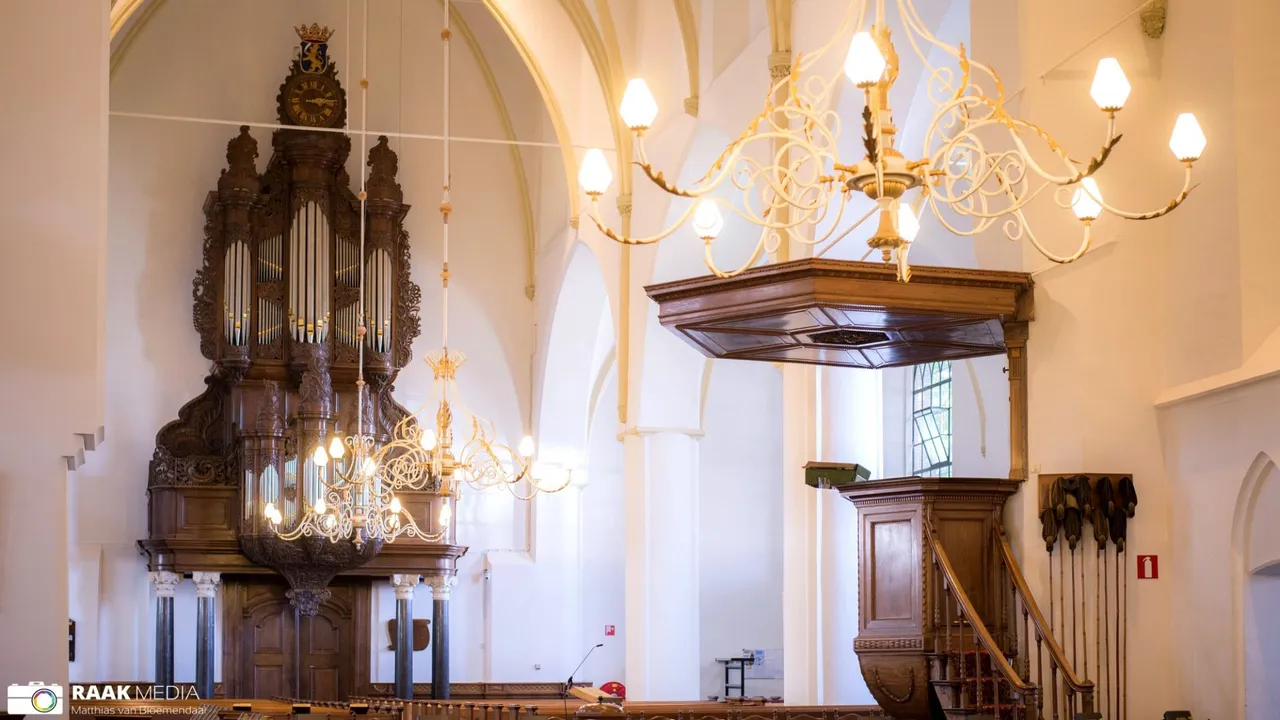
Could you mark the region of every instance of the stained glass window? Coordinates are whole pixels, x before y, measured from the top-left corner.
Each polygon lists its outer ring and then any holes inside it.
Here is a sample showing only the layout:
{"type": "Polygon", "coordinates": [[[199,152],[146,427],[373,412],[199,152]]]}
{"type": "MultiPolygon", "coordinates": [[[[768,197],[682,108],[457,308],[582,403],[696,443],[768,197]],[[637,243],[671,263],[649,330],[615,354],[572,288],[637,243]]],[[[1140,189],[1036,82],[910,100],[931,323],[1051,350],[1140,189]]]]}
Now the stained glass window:
{"type": "Polygon", "coordinates": [[[912,471],[915,476],[950,477],[952,469],[951,456],[951,411],[952,405],[951,362],[933,362],[914,366],[913,372],[912,395],[912,471]]]}

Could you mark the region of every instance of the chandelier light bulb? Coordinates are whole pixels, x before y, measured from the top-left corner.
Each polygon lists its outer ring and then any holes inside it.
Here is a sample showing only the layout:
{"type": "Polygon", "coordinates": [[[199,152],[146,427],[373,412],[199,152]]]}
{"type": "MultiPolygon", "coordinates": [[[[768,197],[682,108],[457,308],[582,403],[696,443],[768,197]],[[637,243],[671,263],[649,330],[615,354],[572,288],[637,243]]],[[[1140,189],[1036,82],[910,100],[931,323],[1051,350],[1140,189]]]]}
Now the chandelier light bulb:
{"type": "Polygon", "coordinates": [[[322,467],[328,463],[329,457],[322,445],[316,447],[316,449],[313,455],[312,459],[315,464],[322,467]]]}
{"type": "Polygon", "coordinates": [[[849,79],[860,88],[866,89],[880,82],[884,74],[886,66],[885,58],[868,32],[858,32],[853,38],[844,65],[844,70],[849,79]]]}
{"type": "Polygon", "coordinates": [[[397,515],[401,512],[402,508],[401,504],[398,498],[393,496],[389,504],[389,511],[393,514],[397,515]]]}
{"type": "Polygon", "coordinates": [[[1080,186],[1074,192],[1071,206],[1074,213],[1079,220],[1092,221],[1098,217],[1102,209],[1101,203],[1102,195],[1095,181],[1091,176],[1083,179],[1080,186]]]}
{"type": "Polygon", "coordinates": [[[630,129],[634,131],[642,131],[651,127],[658,113],[657,103],[644,80],[640,78],[636,78],[629,81],[619,108],[621,117],[630,129]]]}
{"type": "Polygon", "coordinates": [[[326,515],[322,521],[323,527],[327,530],[332,530],[336,524],[336,520],[335,516],[331,515],[326,515]]]}
{"type": "Polygon", "coordinates": [[[372,478],[376,472],[377,468],[377,464],[372,457],[365,457],[362,462],[361,467],[361,472],[365,478],[372,478]]]}
{"type": "Polygon", "coordinates": [[[585,153],[580,168],[578,179],[582,188],[588,195],[597,196],[604,194],[608,189],[614,176],[603,153],[599,148],[592,148],[585,153]]]}
{"type": "Polygon", "coordinates": [[[321,497],[316,500],[316,501],[313,507],[314,511],[317,515],[323,515],[327,512],[327,507],[324,499],[321,497]]]}
{"type": "Polygon", "coordinates": [[[434,450],[436,446],[436,434],[431,428],[423,428],[419,441],[423,450],[430,452],[434,450]]]}
{"type": "Polygon", "coordinates": [[[532,457],[535,451],[535,443],[532,437],[526,434],[521,440],[518,445],[518,452],[521,457],[526,458],[532,457]]]}
{"type": "Polygon", "coordinates": [[[264,515],[267,519],[271,519],[275,515],[276,509],[273,502],[268,502],[264,509],[264,515]]]}
{"type": "Polygon", "coordinates": [[[700,238],[706,241],[710,241],[716,239],[723,229],[725,221],[717,203],[712,198],[701,198],[697,202],[692,221],[692,227],[700,238]]]}
{"type": "Polygon", "coordinates": [[[345,452],[345,448],[341,438],[335,435],[329,446],[328,455],[335,459],[342,458],[345,452]]]}
{"type": "Polygon", "coordinates": [[[446,528],[450,525],[453,513],[451,505],[446,498],[442,502],[439,512],[439,524],[441,528],[446,528]]]}
{"type": "Polygon", "coordinates": [[[1099,61],[1091,87],[1090,95],[1101,110],[1108,112],[1117,112],[1123,108],[1131,92],[1131,86],[1124,73],[1118,61],[1114,58],[1104,58],[1099,61]]]}
{"type": "Polygon", "coordinates": [[[918,219],[907,203],[899,202],[898,207],[898,232],[900,237],[908,243],[913,242],[920,230],[920,224],[918,219]]]}
{"type": "Polygon", "coordinates": [[[1207,143],[1206,138],[1194,115],[1189,112],[1178,115],[1169,145],[1178,161],[1191,162],[1200,158],[1207,143]]]}

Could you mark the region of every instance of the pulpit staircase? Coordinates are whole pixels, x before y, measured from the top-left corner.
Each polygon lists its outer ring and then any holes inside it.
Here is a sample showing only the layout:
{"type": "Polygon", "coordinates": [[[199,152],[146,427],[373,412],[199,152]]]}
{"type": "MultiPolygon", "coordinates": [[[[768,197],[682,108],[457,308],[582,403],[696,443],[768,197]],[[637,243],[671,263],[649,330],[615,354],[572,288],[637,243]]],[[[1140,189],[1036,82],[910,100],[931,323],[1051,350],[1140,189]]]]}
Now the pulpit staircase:
{"type": "Polygon", "coordinates": [[[983,581],[965,586],[928,518],[923,523],[929,577],[925,586],[931,590],[931,644],[926,642],[930,689],[930,713],[933,720],[957,720],[981,715],[1004,720],[1070,720],[1094,712],[1095,690],[1093,682],[1080,679],[1030,591],[1003,529],[997,525],[991,532],[991,571],[983,581]],[[988,609],[985,621],[974,596],[983,598],[982,606],[988,609]]]}

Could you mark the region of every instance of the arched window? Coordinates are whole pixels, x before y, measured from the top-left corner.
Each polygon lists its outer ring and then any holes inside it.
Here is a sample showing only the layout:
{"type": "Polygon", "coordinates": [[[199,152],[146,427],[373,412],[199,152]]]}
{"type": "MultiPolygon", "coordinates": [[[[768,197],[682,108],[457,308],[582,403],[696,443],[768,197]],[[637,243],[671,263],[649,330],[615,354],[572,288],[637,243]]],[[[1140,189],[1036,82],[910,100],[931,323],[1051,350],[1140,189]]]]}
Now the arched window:
{"type": "Polygon", "coordinates": [[[951,362],[934,362],[914,366],[912,389],[912,473],[919,476],[950,477],[952,469],[951,456],[951,413],[952,405],[951,362]]]}

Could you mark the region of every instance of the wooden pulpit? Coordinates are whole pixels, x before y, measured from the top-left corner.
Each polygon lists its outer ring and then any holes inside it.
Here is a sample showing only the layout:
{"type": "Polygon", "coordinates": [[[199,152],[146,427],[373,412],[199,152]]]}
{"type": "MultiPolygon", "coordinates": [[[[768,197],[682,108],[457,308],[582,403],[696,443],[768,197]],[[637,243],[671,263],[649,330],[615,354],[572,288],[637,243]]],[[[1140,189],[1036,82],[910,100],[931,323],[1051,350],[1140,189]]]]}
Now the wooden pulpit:
{"type": "Polygon", "coordinates": [[[927,517],[960,580],[986,626],[998,633],[1002,623],[996,600],[998,563],[993,542],[995,528],[1003,526],[1004,501],[1020,487],[1020,481],[1002,479],[910,477],[878,480],[860,480],[832,487],[858,507],[859,539],[859,631],[854,643],[865,681],[882,709],[893,717],[905,720],[930,718],[928,649],[933,649],[937,588],[930,587],[933,556],[925,539],[924,521],[927,517]]]}

